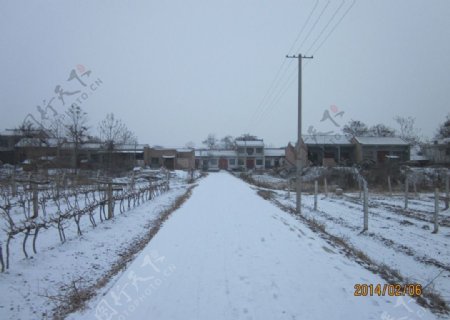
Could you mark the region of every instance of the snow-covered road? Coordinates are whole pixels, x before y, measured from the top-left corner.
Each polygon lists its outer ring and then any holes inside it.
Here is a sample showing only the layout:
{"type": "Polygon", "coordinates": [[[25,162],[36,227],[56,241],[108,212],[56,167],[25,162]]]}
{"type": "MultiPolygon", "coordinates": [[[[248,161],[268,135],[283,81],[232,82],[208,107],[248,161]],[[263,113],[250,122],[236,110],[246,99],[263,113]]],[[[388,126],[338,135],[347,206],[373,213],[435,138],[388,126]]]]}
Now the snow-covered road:
{"type": "Polygon", "coordinates": [[[86,312],[70,315],[74,319],[279,319],[434,319],[435,315],[417,305],[414,300],[407,297],[354,297],[354,285],[360,283],[371,284],[386,283],[378,276],[373,274],[344,256],[300,222],[262,198],[247,184],[227,173],[213,173],[202,180],[189,200],[175,212],[149,244],[123,274],[110,285],[108,290],[90,303],[90,308],[86,312]]]}

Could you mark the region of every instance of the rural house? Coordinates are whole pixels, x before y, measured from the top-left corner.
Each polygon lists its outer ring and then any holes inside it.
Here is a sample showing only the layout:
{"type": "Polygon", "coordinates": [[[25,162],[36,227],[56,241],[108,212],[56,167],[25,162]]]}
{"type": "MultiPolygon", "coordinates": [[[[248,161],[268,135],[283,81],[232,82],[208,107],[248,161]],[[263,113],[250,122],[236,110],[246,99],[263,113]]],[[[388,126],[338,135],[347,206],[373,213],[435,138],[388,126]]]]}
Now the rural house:
{"type": "Polygon", "coordinates": [[[432,163],[449,166],[450,164],[450,138],[445,138],[443,139],[435,140],[432,144],[428,144],[423,146],[423,150],[425,155],[432,163]]]}
{"type": "Polygon", "coordinates": [[[156,168],[165,167],[166,169],[173,170],[193,169],[195,165],[195,159],[194,150],[189,148],[167,148],[156,146],[154,147],[150,147],[145,150],[145,164],[152,168],[156,168]]]}
{"type": "Polygon", "coordinates": [[[355,146],[355,158],[358,163],[365,161],[370,161],[376,164],[381,164],[391,160],[402,162],[407,162],[410,158],[410,146],[408,142],[398,137],[353,137],[352,140],[355,146]]]}

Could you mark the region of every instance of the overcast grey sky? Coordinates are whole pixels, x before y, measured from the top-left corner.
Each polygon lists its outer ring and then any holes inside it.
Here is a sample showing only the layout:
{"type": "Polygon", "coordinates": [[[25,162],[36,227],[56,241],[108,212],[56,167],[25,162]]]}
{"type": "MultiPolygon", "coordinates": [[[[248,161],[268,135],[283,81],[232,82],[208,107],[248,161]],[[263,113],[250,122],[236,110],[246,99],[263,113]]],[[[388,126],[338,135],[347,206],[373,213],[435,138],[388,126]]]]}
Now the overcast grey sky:
{"type": "MultiPolygon", "coordinates": [[[[284,59],[286,54],[314,54],[314,60],[305,61],[303,77],[304,133],[311,126],[320,131],[339,131],[331,121],[320,121],[325,110],[329,110],[331,117],[343,110],[343,116],[333,118],[340,125],[351,119],[361,120],[371,125],[380,122],[394,127],[394,115],[414,116],[425,137],[431,137],[438,125],[450,110],[450,1],[385,0],[381,1],[343,1],[230,1],[9,1],[2,0],[0,8],[1,71],[0,76],[0,129],[16,127],[29,112],[39,119],[38,106],[54,97],[52,105],[57,112],[63,112],[65,108],[54,92],[57,85],[69,92],[80,90],[89,96],[81,105],[87,113],[94,133],[98,123],[109,111],[122,119],[138,136],[139,142],[153,145],[182,146],[190,140],[199,146],[208,133],[215,133],[218,137],[250,132],[264,138],[267,143],[280,147],[296,137],[297,83],[297,61],[284,59]],[[83,73],[83,68],[92,72],[80,78],[88,86],[84,87],[75,79],[67,81],[72,68],[83,73]],[[96,78],[101,80],[94,91],[88,87],[96,78]],[[330,33],[343,16],[343,21],[330,33]]],[[[66,106],[78,95],[65,95],[66,106]]]]}

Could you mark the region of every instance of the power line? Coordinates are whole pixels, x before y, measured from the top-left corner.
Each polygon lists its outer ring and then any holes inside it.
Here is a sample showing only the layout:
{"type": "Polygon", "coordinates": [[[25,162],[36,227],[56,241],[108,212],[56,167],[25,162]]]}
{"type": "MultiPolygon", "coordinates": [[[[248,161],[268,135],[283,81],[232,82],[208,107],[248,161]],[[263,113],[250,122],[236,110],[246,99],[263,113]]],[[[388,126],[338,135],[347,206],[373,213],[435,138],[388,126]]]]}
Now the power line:
{"type": "MultiPolygon", "coordinates": [[[[325,12],[329,5],[330,5],[331,1],[329,0],[323,8],[319,15],[314,22],[305,38],[304,38],[298,49],[299,52],[303,46],[303,45],[307,40],[325,12]]],[[[262,108],[260,114],[261,115],[258,119],[258,121],[261,120],[263,114],[267,112],[271,109],[272,109],[275,104],[272,102],[275,101],[275,97],[271,103],[262,108]]],[[[283,87],[282,87],[279,92],[283,91],[284,93],[285,91],[283,87]]],[[[291,60],[288,65],[288,68],[291,64],[291,60]]],[[[275,89],[278,86],[275,86],[274,91],[275,89]]],[[[296,40],[294,43],[295,44],[296,40]]],[[[285,72],[283,75],[284,76],[285,72]]],[[[280,82],[279,80],[278,83],[280,82]]],[[[279,100],[278,98],[277,101],[279,100]]]]}
{"type": "Polygon", "coordinates": [[[327,35],[325,38],[319,45],[314,52],[313,55],[319,50],[331,35],[337,27],[343,20],[352,8],[356,2],[356,0],[353,0],[352,4],[349,7],[344,14],[332,29],[327,35]]]}
{"type": "Polygon", "coordinates": [[[330,24],[334,19],[337,14],[343,6],[345,4],[345,0],[342,0],[342,1],[338,8],[336,9],[331,18],[316,38],[311,45],[306,51],[306,53],[308,53],[322,35],[326,29],[327,29],[330,24]]]}
{"type": "Polygon", "coordinates": [[[322,10],[320,14],[316,20],[305,38],[301,44],[298,49],[298,53],[299,52],[301,48],[306,41],[309,37],[316,26],[318,22],[321,18],[324,13],[331,2],[330,0],[329,0],[322,10]]]}
{"type": "Polygon", "coordinates": [[[292,85],[294,80],[295,80],[295,69],[292,69],[290,74],[289,75],[285,80],[283,84],[279,89],[275,95],[273,95],[273,98],[267,106],[258,116],[255,120],[255,122],[259,123],[264,117],[267,112],[269,112],[269,110],[273,109],[272,106],[276,105],[281,98],[282,97],[283,97],[287,89],[292,85]]]}
{"type": "MultiPolygon", "coordinates": [[[[283,77],[278,78],[286,62],[286,59],[283,59],[283,61],[278,70],[271,84],[265,94],[263,98],[253,114],[252,118],[257,115],[260,110],[265,103],[272,92],[276,88],[278,84],[277,80],[281,79],[283,77]],[[277,85],[274,84],[277,83],[277,85]]],[[[295,45],[305,29],[311,18],[319,3],[319,0],[316,0],[316,2],[309,14],[306,20],[293,43],[292,44],[290,50],[289,48],[289,52],[293,49],[295,45]]]]}
{"type": "MultiPolygon", "coordinates": [[[[291,81],[282,89],[278,92],[279,94],[273,99],[271,104],[266,108],[262,111],[261,117],[259,117],[259,121],[264,117],[262,114],[266,112],[279,102],[279,101],[286,92],[288,88],[290,88],[294,82],[295,79],[292,77],[293,73],[290,76],[291,81]]],[[[351,4],[338,21],[333,27],[324,39],[315,50],[313,53],[314,56],[316,53],[323,45],[350,11],[356,2],[356,0],[353,0],[352,4],[351,4]]],[[[340,10],[345,0],[344,0],[335,12],[331,18],[313,43],[308,50],[309,51],[321,36],[326,29],[329,25],[334,19],[337,14],[340,10]]],[[[310,61],[306,61],[304,68],[306,68],[310,61]]],[[[285,84],[289,82],[286,81],[285,84]]]]}

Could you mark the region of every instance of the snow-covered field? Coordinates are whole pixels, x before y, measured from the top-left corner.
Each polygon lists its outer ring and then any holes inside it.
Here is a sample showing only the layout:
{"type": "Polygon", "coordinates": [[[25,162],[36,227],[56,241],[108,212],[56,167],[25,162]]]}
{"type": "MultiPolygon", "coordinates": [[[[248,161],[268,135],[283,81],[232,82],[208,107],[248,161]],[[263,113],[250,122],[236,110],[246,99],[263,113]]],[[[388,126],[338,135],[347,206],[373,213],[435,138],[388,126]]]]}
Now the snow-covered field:
{"type": "MultiPolygon", "coordinates": [[[[370,195],[369,200],[369,228],[368,232],[361,233],[363,225],[363,216],[362,205],[356,194],[349,194],[342,197],[331,195],[329,197],[319,196],[318,211],[313,211],[314,201],[314,195],[304,195],[302,204],[304,208],[303,214],[325,225],[327,232],[336,236],[343,237],[355,247],[365,253],[376,262],[384,264],[397,270],[412,283],[419,283],[424,286],[428,284],[436,277],[438,277],[429,285],[440,293],[445,300],[450,304],[450,230],[449,226],[450,210],[441,212],[441,225],[438,234],[433,234],[432,214],[434,210],[431,199],[426,195],[421,195],[422,199],[410,201],[409,210],[403,211],[403,197],[388,197],[380,195],[370,195]]],[[[294,194],[291,199],[286,199],[286,193],[278,192],[278,201],[295,208],[294,194]]]]}
{"type": "MultiPolygon", "coordinates": [[[[171,190],[145,202],[141,201],[140,205],[120,214],[116,203],[115,218],[101,222],[97,220],[97,226],[93,228],[87,217],[83,217],[80,222],[82,236],[77,235],[77,229],[73,220],[64,221],[65,227],[66,243],[61,243],[57,229],[53,227],[41,230],[37,239],[37,254],[33,254],[31,247],[31,240],[27,243],[29,258],[25,260],[22,250],[22,234],[11,240],[10,249],[10,268],[0,275],[0,319],[42,319],[51,318],[52,310],[59,301],[61,288],[69,285],[74,281],[79,288],[91,286],[97,283],[123,255],[127,255],[127,250],[141,239],[155,224],[162,213],[173,204],[175,200],[186,192],[187,186],[186,181],[187,177],[185,172],[176,172],[172,175],[171,190]]],[[[24,215],[16,211],[12,216],[16,219],[24,215]]],[[[55,208],[51,206],[46,209],[49,216],[55,208]]],[[[4,231],[0,231],[1,239],[5,245],[4,231]]],[[[117,179],[126,182],[130,179],[117,179]]],[[[2,228],[5,223],[1,220],[2,228]]]]}
{"type": "MultiPolygon", "coordinates": [[[[70,319],[309,319],[436,319],[435,315],[416,304],[415,300],[405,297],[354,297],[354,285],[360,283],[372,284],[385,283],[382,279],[346,257],[301,222],[256,194],[256,190],[240,180],[226,173],[210,173],[194,191],[192,197],[166,222],[164,226],[124,273],[115,279],[107,289],[90,302],[88,310],[71,315],[70,319]]],[[[342,210],[349,210],[343,201],[342,210]]]]}

